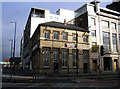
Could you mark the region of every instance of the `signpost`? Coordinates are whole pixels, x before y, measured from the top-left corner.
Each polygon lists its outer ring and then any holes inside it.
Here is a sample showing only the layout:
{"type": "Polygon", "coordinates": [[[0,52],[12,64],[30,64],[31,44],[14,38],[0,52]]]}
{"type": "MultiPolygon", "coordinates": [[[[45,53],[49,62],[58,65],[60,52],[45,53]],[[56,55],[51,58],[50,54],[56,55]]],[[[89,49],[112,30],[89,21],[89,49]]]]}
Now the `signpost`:
{"type": "Polygon", "coordinates": [[[97,52],[99,49],[99,45],[93,45],[92,48],[92,52],[97,52]]]}

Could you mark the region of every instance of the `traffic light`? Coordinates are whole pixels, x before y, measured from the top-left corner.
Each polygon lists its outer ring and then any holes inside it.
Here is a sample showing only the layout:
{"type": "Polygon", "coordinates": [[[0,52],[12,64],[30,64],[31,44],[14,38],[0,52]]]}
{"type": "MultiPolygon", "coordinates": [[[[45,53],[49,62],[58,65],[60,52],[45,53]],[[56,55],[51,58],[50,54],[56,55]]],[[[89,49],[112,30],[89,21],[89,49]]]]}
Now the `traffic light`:
{"type": "Polygon", "coordinates": [[[101,49],[101,54],[100,52],[101,56],[105,55],[105,53],[103,45],[102,45],[100,49],[101,49]]]}

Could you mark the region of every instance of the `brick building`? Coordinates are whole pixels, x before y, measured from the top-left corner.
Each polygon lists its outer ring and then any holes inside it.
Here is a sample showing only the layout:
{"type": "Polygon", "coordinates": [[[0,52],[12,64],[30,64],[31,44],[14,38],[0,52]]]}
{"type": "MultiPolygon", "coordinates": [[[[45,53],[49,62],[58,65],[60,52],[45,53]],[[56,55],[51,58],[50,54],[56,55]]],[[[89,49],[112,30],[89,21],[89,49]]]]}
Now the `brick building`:
{"type": "Polygon", "coordinates": [[[80,27],[68,24],[66,24],[58,22],[49,22],[45,23],[39,24],[36,30],[31,39],[31,43],[30,56],[32,63],[32,67],[33,69],[37,69],[38,68],[40,73],[55,73],[53,72],[63,73],[67,72],[68,68],[71,73],[73,73],[75,72],[77,67],[79,72],[87,72],[89,69],[89,51],[90,47],[89,40],[89,31],[80,27]]]}

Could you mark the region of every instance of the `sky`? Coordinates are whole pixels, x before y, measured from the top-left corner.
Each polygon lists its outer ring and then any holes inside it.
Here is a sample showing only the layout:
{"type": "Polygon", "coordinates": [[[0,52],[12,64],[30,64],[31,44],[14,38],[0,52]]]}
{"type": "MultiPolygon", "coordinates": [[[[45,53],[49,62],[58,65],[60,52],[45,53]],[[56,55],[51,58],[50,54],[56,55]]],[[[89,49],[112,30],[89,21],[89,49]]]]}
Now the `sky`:
{"type": "MultiPolygon", "coordinates": [[[[1,11],[1,15],[0,15],[2,19],[2,27],[0,24],[0,29],[1,27],[2,31],[0,31],[0,38],[2,39],[2,43],[0,39],[0,47],[3,47],[0,49],[0,53],[2,56],[2,57],[0,56],[0,61],[4,61],[2,60],[7,59],[11,57],[11,41],[8,40],[12,39],[12,41],[14,37],[15,23],[10,23],[10,21],[13,21],[17,23],[16,32],[16,42],[15,57],[20,57],[20,45],[21,39],[23,35],[23,31],[25,27],[31,7],[43,8],[44,9],[49,9],[51,13],[55,14],[58,9],[61,8],[70,10],[74,10],[73,11],[77,9],[86,3],[81,0],[82,1],[76,2],[47,2],[49,1],[45,2],[24,2],[26,1],[22,2],[12,2],[14,1],[9,2],[7,1],[0,3],[1,9],[0,7],[1,11]]],[[[112,3],[110,2],[102,2],[101,1],[100,6],[105,8],[106,5],[112,3]]],[[[92,0],[86,0],[89,2],[92,0]]]]}

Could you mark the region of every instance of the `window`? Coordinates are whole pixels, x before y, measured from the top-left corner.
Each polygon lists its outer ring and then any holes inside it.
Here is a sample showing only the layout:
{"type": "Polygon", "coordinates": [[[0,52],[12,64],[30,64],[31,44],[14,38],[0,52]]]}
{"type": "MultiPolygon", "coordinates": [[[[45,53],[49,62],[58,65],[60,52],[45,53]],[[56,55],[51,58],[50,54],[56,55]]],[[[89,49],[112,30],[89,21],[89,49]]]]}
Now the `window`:
{"type": "Polygon", "coordinates": [[[76,34],[73,34],[73,41],[74,41],[78,40],[76,38],[76,34]]]}
{"type": "Polygon", "coordinates": [[[73,67],[76,67],[77,65],[77,56],[76,58],[77,54],[76,56],[77,52],[78,51],[74,50],[72,51],[73,59],[73,67]]]}
{"type": "Polygon", "coordinates": [[[84,63],[88,63],[89,55],[89,51],[87,50],[83,50],[83,57],[84,63]]]}
{"type": "Polygon", "coordinates": [[[120,44],[120,33],[119,35],[119,46],[120,44]]]}
{"type": "Polygon", "coordinates": [[[96,32],[97,31],[93,30],[91,31],[91,35],[95,37],[96,36],[96,32]]]}
{"type": "Polygon", "coordinates": [[[59,33],[58,32],[54,32],[54,39],[57,40],[59,39],[59,33]]]}
{"type": "Polygon", "coordinates": [[[112,29],[116,29],[116,23],[111,23],[111,27],[112,29]]]}
{"type": "Polygon", "coordinates": [[[92,42],[92,45],[97,45],[97,43],[96,42],[92,42]]]}
{"type": "Polygon", "coordinates": [[[91,24],[92,26],[95,25],[95,18],[91,18],[91,24]]]}
{"type": "Polygon", "coordinates": [[[83,36],[83,42],[88,42],[88,36],[83,36]]]}
{"type": "Polygon", "coordinates": [[[63,50],[62,53],[62,66],[66,66],[67,68],[67,64],[68,54],[67,50],[63,50]]]}
{"type": "Polygon", "coordinates": [[[50,32],[49,31],[45,31],[44,33],[44,37],[48,39],[50,38],[50,32]]]}
{"type": "Polygon", "coordinates": [[[117,52],[117,35],[113,33],[112,35],[113,47],[113,52],[117,52]]]}
{"type": "Polygon", "coordinates": [[[63,40],[67,40],[67,33],[63,33],[63,40]]]}
{"type": "Polygon", "coordinates": [[[50,20],[53,20],[53,16],[50,16],[50,20]]]}
{"type": "Polygon", "coordinates": [[[58,17],[54,17],[55,21],[58,21],[58,17]]]}
{"type": "Polygon", "coordinates": [[[110,34],[106,32],[103,32],[103,42],[104,50],[106,51],[110,51],[110,34]]]}
{"type": "Polygon", "coordinates": [[[101,21],[102,26],[108,28],[109,28],[109,22],[107,21],[101,21]]]}
{"type": "Polygon", "coordinates": [[[118,25],[118,29],[120,30],[120,25],[118,25]]]}
{"type": "Polygon", "coordinates": [[[58,60],[59,58],[59,49],[53,49],[53,59],[58,60]]]}
{"type": "Polygon", "coordinates": [[[49,66],[50,58],[50,51],[47,47],[45,50],[44,48],[43,55],[43,66],[49,66]]]}

